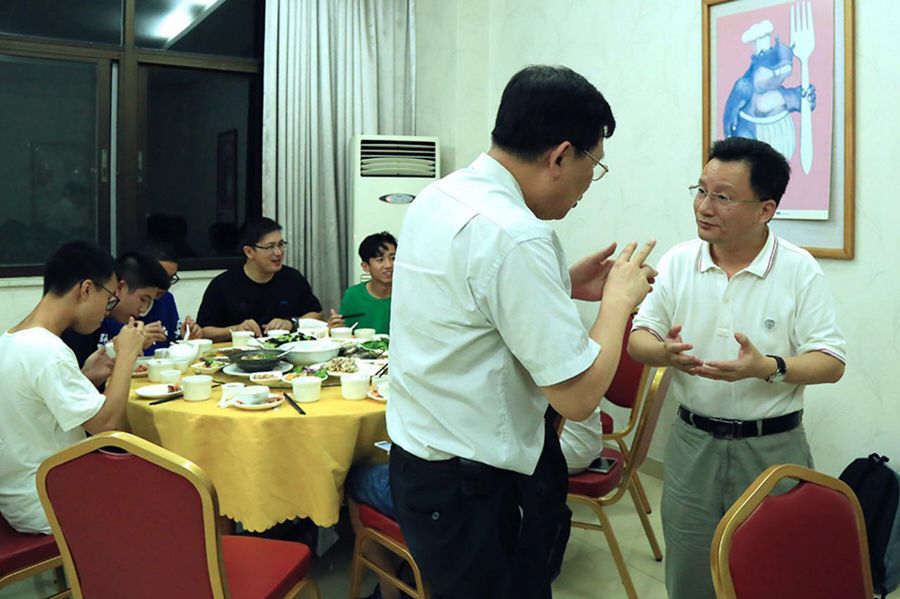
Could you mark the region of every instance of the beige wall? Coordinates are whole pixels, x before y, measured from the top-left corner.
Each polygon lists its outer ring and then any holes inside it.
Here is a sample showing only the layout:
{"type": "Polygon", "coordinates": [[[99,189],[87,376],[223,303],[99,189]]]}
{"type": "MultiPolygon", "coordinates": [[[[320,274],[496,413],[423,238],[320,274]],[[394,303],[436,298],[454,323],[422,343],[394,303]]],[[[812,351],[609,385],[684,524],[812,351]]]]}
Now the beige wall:
{"type": "MultiPolygon", "coordinates": [[[[619,127],[605,147],[611,175],[593,186],[576,210],[556,226],[571,261],[614,240],[621,243],[653,237],[659,240],[657,255],[675,243],[695,235],[686,186],[698,177],[701,157],[701,13],[699,0],[574,0],[551,2],[544,0],[421,0],[417,3],[419,100],[418,134],[441,136],[447,162],[445,172],[463,166],[488,146],[491,124],[503,85],[523,65],[535,63],[565,64],[584,74],[601,89],[613,107],[619,127]]],[[[900,252],[900,238],[895,231],[900,215],[895,197],[900,189],[900,147],[893,133],[900,124],[895,99],[900,96],[900,79],[887,75],[900,73],[900,40],[892,33],[900,23],[900,4],[892,0],[857,1],[857,259],[850,261],[821,260],[833,288],[842,325],[849,341],[850,361],[844,380],[835,385],[811,387],[807,392],[806,426],[819,468],[837,474],[852,457],[876,450],[900,459],[900,409],[889,374],[900,359],[900,275],[889,261],[900,252]]],[[[675,407],[668,405],[651,452],[659,460],[675,407]]],[[[582,305],[580,309],[587,323],[596,315],[596,306],[582,305]]]]}

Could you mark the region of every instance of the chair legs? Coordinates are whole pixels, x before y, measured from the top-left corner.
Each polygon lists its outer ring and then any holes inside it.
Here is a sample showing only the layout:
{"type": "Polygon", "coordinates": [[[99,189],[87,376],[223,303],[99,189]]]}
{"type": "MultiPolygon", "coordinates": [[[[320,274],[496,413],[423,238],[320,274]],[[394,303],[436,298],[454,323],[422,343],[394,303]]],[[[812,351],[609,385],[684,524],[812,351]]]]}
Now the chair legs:
{"type": "Polygon", "coordinates": [[[305,597],[305,599],[322,599],[318,588],[315,582],[311,578],[307,577],[298,583],[287,593],[286,597],[293,599],[300,599],[301,597],[305,597]]]}
{"type": "Polygon", "coordinates": [[[363,568],[367,568],[381,577],[389,580],[391,584],[414,599],[430,599],[430,594],[424,582],[420,571],[413,557],[407,548],[384,534],[372,528],[363,528],[357,535],[352,563],[350,597],[354,599],[359,598],[361,580],[363,568]],[[385,569],[368,558],[365,553],[366,543],[375,543],[385,548],[405,561],[410,565],[415,583],[415,588],[411,587],[397,576],[394,572],[385,569]]]}
{"type": "MultiPolygon", "coordinates": [[[[569,495],[569,499],[578,501],[589,506],[596,516],[600,524],[573,521],[572,526],[588,529],[602,531],[605,536],[628,599],[638,599],[632,580],[611,524],[602,507],[595,499],[578,495],[569,495]]],[[[637,511],[643,514],[642,510],[637,511]]]]}
{"type": "Polygon", "coordinates": [[[636,511],[643,527],[646,536],[650,544],[652,552],[656,561],[662,561],[663,555],[660,548],[651,524],[648,517],[648,512],[641,509],[640,502],[639,484],[636,477],[632,479],[634,484],[629,485],[628,490],[636,507],[636,511]]]}
{"type": "Polygon", "coordinates": [[[642,484],[639,477],[639,474],[636,469],[633,474],[633,480],[635,484],[635,489],[640,499],[644,512],[648,515],[652,513],[652,509],[642,484]]]}

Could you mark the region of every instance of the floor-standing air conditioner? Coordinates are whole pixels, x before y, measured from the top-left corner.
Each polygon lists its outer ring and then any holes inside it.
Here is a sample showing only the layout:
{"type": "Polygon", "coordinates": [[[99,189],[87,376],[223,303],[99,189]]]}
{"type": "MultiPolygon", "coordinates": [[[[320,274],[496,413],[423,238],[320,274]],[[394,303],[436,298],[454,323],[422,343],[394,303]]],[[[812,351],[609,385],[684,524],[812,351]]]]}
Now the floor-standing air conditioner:
{"type": "Polygon", "coordinates": [[[408,205],[423,188],[440,177],[440,151],[437,137],[362,135],[352,137],[350,151],[352,230],[349,252],[349,280],[351,285],[363,279],[357,250],[362,240],[369,234],[387,230],[399,239],[401,225],[408,205]]]}

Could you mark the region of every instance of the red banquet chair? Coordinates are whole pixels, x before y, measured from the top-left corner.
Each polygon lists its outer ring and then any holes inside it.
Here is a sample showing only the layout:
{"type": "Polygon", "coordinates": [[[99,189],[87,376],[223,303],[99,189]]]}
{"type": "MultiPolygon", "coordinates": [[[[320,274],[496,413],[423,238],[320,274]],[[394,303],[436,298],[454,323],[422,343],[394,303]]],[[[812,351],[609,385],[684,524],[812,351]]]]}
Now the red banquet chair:
{"type": "Polygon", "coordinates": [[[305,591],[311,599],[320,598],[316,584],[307,576],[312,560],[310,549],[303,544],[244,536],[224,536],[218,532],[218,501],[211,481],[196,464],[147,441],[121,431],[97,434],[48,458],[38,470],[38,492],[57,541],[74,599],[146,599],[154,598],[227,599],[268,599],[298,597],[305,591]],[[104,448],[118,448],[115,453],[104,448]]]}
{"type": "Polygon", "coordinates": [[[59,592],[47,599],[63,599],[71,595],[65,587],[64,579],[61,574],[62,561],[54,537],[50,535],[20,533],[11,527],[4,517],[0,516],[0,590],[19,581],[35,576],[49,570],[60,568],[56,578],[59,592]]]}
{"type": "Polygon", "coordinates": [[[734,503],[718,524],[712,544],[710,557],[714,586],[719,599],[776,599],[799,598],[834,599],[871,599],[873,592],[865,523],[860,505],[853,491],[840,480],[797,465],[775,465],[763,472],[734,503]],[[773,488],[784,480],[799,481],[791,490],[779,495],[771,495],[773,488]]]}
{"type": "Polygon", "coordinates": [[[420,571],[407,547],[399,525],[396,521],[386,516],[370,506],[359,503],[359,519],[363,526],[356,539],[353,558],[350,599],[358,599],[363,567],[368,569],[390,581],[394,586],[413,599],[429,599],[430,595],[427,586],[423,581],[420,571]],[[381,567],[366,556],[366,546],[371,543],[378,544],[405,561],[411,568],[416,587],[412,588],[392,572],[381,567]]]}
{"type": "Polygon", "coordinates": [[[655,559],[659,562],[663,556],[646,512],[641,509],[635,483],[635,474],[645,459],[654,433],[671,376],[665,368],[658,368],[649,390],[641,405],[631,446],[626,453],[612,448],[605,448],[602,453],[606,457],[616,458],[616,464],[608,473],[586,472],[569,476],[568,497],[569,502],[585,505],[592,510],[599,523],[572,521],[572,527],[603,531],[628,598],[637,599],[635,589],[605,509],[618,501],[628,492],[632,497],[655,559]]]}

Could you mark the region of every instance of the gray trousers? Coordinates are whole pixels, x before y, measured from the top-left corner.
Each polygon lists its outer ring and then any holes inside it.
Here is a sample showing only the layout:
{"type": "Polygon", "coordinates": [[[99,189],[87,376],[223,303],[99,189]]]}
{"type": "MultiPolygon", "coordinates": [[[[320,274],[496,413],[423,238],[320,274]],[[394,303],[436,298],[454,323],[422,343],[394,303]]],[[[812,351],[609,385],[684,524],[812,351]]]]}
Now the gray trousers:
{"type": "MultiPolygon", "coordinates": [[[[790,463],[812,468],[813,462],[802,424],[789,432],[744,439],[718,439],[685,423],[679,417],[674,424],[666,447],[664,483],[661,505],[661,512],[665,542],[665,576],[669,599],[715,599],[710,566],[711,542],[718,523],[725,513],[756,477],[771,465],[790,463]]],[[[793,486],[789,483],[776,490],[776,494],[785,492],[793,486]]]]}

